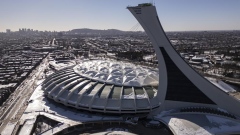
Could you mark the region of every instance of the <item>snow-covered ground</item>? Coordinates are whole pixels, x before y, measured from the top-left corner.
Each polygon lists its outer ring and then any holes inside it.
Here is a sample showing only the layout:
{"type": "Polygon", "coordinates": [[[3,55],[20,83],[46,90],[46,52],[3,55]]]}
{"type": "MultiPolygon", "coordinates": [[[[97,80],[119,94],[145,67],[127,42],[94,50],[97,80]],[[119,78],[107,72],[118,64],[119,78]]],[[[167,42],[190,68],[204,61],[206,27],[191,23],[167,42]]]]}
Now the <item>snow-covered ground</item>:
{"type": "Polygon", "coordinates": [[[177,135],[202,135],[221,134],[240,133],[240,122],[235,120],[233,120],[219,116],[215,115],[197,114],[177,114],[170,116],[170,115],[159,118],[159,120],[160,120],[167,124],[173,133],[177,135]]]}
{"type": "Polygon", "coordinates": [[[66,107],[58,103],[54,104],[50,103],[49,100],[44,97],[44,94],[42,89],[41,91],[41,86],[39,85],[34,92],[31,97],[30,100],[34,101],[33,102],[29,104],[23,115],[21,119],[28,119],[31,117],[35,117],[36,113],[43,112],[54,114],[59,117],[68,119],[73,121],[82,122],[90,121],[107,120],[122,120],[122,118],[120,117],[102,116],[101,114],[97,115],[93,115],[89,113],[82,113],[79,111],[72,111],[73,109],[71,110],[66,107]],[[59,104],[59,106],[57,105],[59,104]]]}
{"type": "MultiPolygon", "coordinates": [[[[122,117],[120,117],[102,116],[101,114],[97,115],[95,115],[85,112],[84,113],[73,109],[70,109],[58,103],[54,103],[54,101],[50,101],[44,96],[44,92],[41,88],[41,84],[43,80],[40,80],[36,83],[39,85],[35,90],[29,100],[32,100],[32,102],[28,104],[28,106],[21,118],[20,120],[23,122],[25,121],[26,123],[27,124],[22,126],[26,128],[26,130],[28,130],[27,128],[31,129],[34,123],[28,122],[30,119],[35,120],[38,114],[39,115],[43,115],[50,118],[60,122],[64,124],[65,125],[74,125],[79,124],[82,122],[93,121],[97,121],[116,120],[122,120],[122,117]]],[[[8,128],[8,132],[12,130],[14,130],[13,129],[15,125],[9,125],[8,128]]],[[[24,128],[19,132],[24,132],[24,128]]]]}
{"type": "Polygon", "coordinates": [[[30,134],[35,121],[34,119],[29,120],[31,119],[29,119],[27,120],[26,121],[21,129],[19,133],[19,135],[23,135],[26,134],[26,135],[30,134]]]}
{"type": "Polygon", "coordinates": [[[2,135],[7,135],[11,134],[15,127],[15,125],[18,123],[8,123],[7,126],[6,126],[1,134],[2,135]]]}
{"type": "MultiPolygon", "coordinates": [[[[174,110],[164,111],[154,117],[155,120],[159,120],[166,124],[171,130],[174,134],[179,135],[202,135],[221,134],[240,133],[240,121],[229,118],[227,118],[223,116],[211,114],[193,114],[187,113],[189,114],[184,114],[174,113],[178,110],[174,110]]],[[[226,110],[219,108],[218,109],[224,112],[228,112],[226,110]]]]}
{"type": "Polygon", "coordinates": [[[62,131],[64,129],[69,127],[69,125],[65,124],[61,124],[63,125],[59,125],[51,129],[47,130],[47,131],[42,133],[42,135],[49,135],[56,134],[58,132],[62,131]]]}
{"type": "MultiPolygon", "coordinates": [[[[93,121],[116,120],[122,120],[122,117],[115,116],[104,116],[100,114],[98,115],[91,115],[93,114],[78,111],[74,111],[74,109],[69,109],[58,103],[53,103],[54,101],[50,102],[44,95],[44,93],[41,89],[41,84],[43,80],[40,80],[37,82],[38,86],[30,98],[33,102],[29,104],[27,108],[21,118],[21,121],[25,121],[30,119],[34,119],[38,114],[44,115],[50,118],[63,123],[66,124],[74,125],[82,122],[93,121]]],[[[210,115],[204,115],[206,120],[208,121],[208,125],[202,125],[191,120],[192,118],[188,120],[187,116],[185,120],[177,117],[165,116],[160,116],[156,119],[161,119],[166,122],[167,122],[170,127],[175,133],[180,134],[203,134],[222,133],[230,131],[240,131],[240,123],[219,117],[214,116],[210,115]]],[[[226,92],[230,92],[235,91],[234,89],[222,81],[211,78],[206,78],[209,80],[215,85],[220,88],[226,92]]],[[[115,133],[118,134],[125,134],[123,133],[132,134],[125,131],[112,131],[111,134],[115,133]]],[[[13,122],[12,125],[8,125],[8,131],[12,131],[15,126],[13,122]]],[[[132,98],[133,94],[128,94],[123,98],[132,98]]],[[[145,95],[139,95],[138,99],[139,98],[144,98],[145,95]]],[[[34,123],[29,122],[31,123],[27,123],[29,126],[34,123]]],[[[104,132],[109,134],[109,131],[104,132]]],[[[169,113],[168,111],[164,113],[169,113]]]]}

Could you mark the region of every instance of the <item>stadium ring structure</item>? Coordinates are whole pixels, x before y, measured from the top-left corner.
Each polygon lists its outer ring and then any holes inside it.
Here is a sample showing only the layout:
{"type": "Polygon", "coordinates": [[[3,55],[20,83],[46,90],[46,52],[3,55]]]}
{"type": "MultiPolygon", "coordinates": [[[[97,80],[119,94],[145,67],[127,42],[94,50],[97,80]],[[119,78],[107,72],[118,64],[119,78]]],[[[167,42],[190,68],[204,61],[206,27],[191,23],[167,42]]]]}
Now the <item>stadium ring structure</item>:
{"type": "Polygon", "coordinates": [[[79,109],[97,112],[110,113],[148,113],[153,110],[159,107],[159,102],[157,99],[157,91],[158,87],[159,75],[158,70],[129,63],[117,61],[99,60],[88,60],[82,62],[76,66],[60,70],[53,74],[48,77],[42,84],[42,88],[47,96],[52,99],[67,106],[70,106],[79,109]]]}

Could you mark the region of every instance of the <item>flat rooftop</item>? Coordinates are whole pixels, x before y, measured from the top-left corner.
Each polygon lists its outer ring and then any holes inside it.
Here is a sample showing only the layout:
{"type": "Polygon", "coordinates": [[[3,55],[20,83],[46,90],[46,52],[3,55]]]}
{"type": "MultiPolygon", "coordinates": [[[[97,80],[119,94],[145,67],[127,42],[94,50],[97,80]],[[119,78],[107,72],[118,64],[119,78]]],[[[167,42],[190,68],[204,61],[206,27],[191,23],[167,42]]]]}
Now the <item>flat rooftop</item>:
{"type": "Polygon", "coordinates": [[[182,114],[175,114],[161,117],[160,120],[166,124],[167,125],[168,125],[172,132],[177,135],[186,135],[193,134],[191,135],[200,134],[208,135],[217,134],[240,134],[240,121],[238,120],[229,119],[227,118],[216,115],[206,114],[198,114],[184,113],[182,114]]]}

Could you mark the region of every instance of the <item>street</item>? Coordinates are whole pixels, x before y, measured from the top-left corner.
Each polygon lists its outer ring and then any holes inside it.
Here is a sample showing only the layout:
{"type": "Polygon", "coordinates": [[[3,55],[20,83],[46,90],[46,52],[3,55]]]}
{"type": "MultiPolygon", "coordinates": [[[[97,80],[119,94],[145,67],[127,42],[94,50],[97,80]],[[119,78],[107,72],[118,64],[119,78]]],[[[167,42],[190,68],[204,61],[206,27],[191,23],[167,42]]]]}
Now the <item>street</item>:
{"type": "Polygon", "coordinates": [[[37,68],[32,71],[32,72],[18,87],[12,95],[14,96],[11,96],[12,100],[8,100],[7,104],[6,102],[6,107],[0,109],[3,109],[0,118],[0,124],[1,122],[0,129],[0,133],[2,133],[2,132],[8,123],[17,123],[27,106],[27,102],[29,99],[32,93],[37,85],[38,78],[43,74],[43,72],[47,66],[47,61],[48,55],[37,68]]]}

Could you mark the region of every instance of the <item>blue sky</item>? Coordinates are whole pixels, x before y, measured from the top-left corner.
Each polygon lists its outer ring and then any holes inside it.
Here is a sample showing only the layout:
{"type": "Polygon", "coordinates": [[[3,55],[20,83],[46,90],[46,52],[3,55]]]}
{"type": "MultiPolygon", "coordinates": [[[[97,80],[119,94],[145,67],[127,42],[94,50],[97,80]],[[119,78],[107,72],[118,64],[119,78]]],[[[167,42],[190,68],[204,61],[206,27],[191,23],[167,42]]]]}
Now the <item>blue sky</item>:
{"type": "MultiPolygon", "coordinates": [[[[0,32],[5,32],[7,28],[15,32],[20,28],[30,28],[36,30],[65,31],[78,28],[107,29],[131,30],[132,27],[138,23],[126,8],[129,5],[134,6],[140,3],[149,2],[154,0],[0,0],[0,32]]],[[[240,30],[240,0],[155,0],[155,4],[159,17],[164,29],[167,31],[180,31],[203,30],[240,30]]]]}

